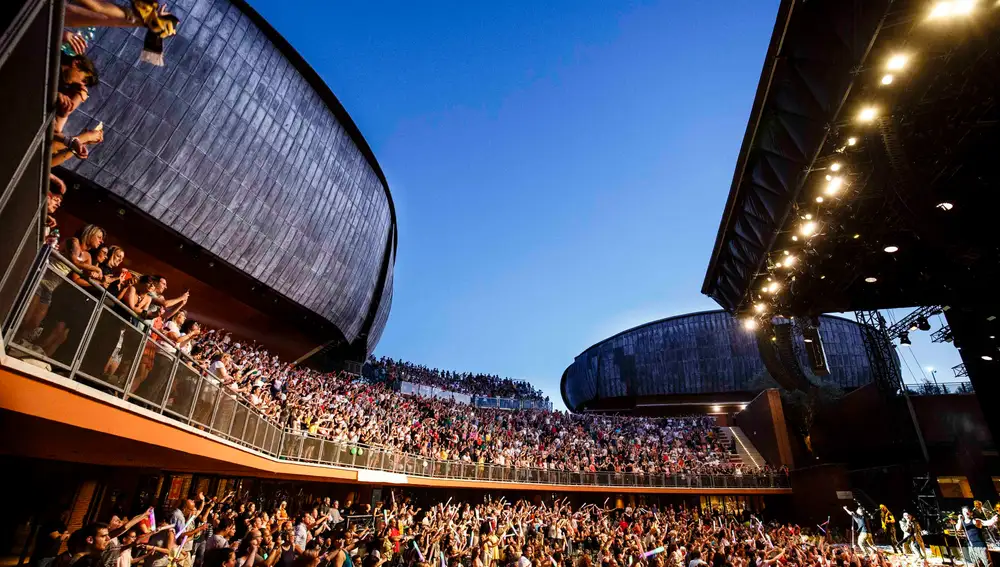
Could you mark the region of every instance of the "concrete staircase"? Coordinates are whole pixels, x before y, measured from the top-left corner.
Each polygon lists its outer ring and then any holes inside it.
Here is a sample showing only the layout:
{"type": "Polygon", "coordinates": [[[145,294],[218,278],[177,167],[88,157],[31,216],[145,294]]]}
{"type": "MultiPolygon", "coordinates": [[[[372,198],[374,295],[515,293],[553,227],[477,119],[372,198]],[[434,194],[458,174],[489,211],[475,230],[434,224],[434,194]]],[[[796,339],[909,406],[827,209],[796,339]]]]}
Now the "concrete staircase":
{"type": "Polygon", "coordinates": [[[721,427],[721,434],[722,440],[728,445],[735,443],[737,453],[731,456],[731,462],[753,468],[766,464],[766,462],[747,437],[739,427],[721,427]]]}

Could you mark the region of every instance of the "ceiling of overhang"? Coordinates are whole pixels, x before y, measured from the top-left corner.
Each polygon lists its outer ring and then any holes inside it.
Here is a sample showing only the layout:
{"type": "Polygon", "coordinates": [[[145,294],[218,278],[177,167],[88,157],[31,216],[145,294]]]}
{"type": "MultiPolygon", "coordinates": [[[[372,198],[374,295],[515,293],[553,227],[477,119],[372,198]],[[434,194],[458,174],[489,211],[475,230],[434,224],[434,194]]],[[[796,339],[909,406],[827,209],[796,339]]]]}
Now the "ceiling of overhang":
{"type": "MultiPolygon", "coordinates": [[[[769,107],[783,108],[771,116],[789,112],[785,101],[802,101],[787,79],[767,94],[753,144],[745,145],[746,171],[734,185],[732,210],[728,211],[703,290],[732,312],[748,310],[751,301],[765,303],[769,313],[809,314],[838,311],[960,302],[995,290],[998,265],[997,232],[993,226],[1000,178],[994,165],[1000,140],[996,126],[1000,118],[996,97],[1000,90],[1000,38],[997,33],[1000,6],[982,2],[969,17],[930,20],[927,16],[933,2],[895,2],[872,34],[863,64],[840,70],[848,84],[839,89],[843,107],[817,131],[818,121],[767,120],[769,107]],[[847,181],[844,193],[815,202],[834,162],[844,167],[837,175],[847,181]],[[881,84],[886,62],[895,53],[907,53],[911,60],[890,85],[881,84]],[[858,110],[868,105],[878,108],[878,118],[868,125],[857,124],[858,110]],[[810,214],[817,223],[817,234],[809,239],[795,234],[810,214]],[[776,268],[786,250],[800,261],[792,268],[776,268]],[[782,287],[778,294],[761,294],[769,276],[782,287]],[[954,206],[950,211],[935,207],[944,201],[954,206]],[[857,139],[855,146],[845,144],[849,136],[857,139]],[[884,252],[890,245],[899,248],[895,253],[884,252]]],[[[792,13],[790,28],[802,13],[792,13]]],[[[789,34],[786,47],[797,41],[789,34]]]]}
{"type": "Polygon", "coordinates": [[[790,1],[782,2],[744,143],[739,156],[729,199],[702,291],[713,298],[726,310],[733,311],[740,305],[762,264],[774,238],[792,209],[806,172],[816,155],[852,84],[854,70],[862,65],[872,40],[880,26],[889,3],[884,0],[869,1],[819,0],[803,3],[790,1]]]}

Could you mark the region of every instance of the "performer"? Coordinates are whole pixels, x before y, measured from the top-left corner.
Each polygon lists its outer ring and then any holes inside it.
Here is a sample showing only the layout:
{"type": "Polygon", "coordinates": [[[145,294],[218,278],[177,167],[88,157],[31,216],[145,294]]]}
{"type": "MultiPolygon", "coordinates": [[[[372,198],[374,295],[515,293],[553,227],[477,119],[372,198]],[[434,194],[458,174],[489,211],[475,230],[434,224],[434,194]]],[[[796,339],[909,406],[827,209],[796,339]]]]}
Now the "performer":
{"type": "Polygon", "coordinates": [[[856,511],[852,511],[845,506],[843,508],[852,518],[857,536],[857,544],[862,552],[866,553],[876,552],[875,548],[872,542],[871,536],[868,530],[865,516],[865,512],[861,505],[858,505],[856,511]]]}
{"type": "Polygon", "coordinates": [[[982,528],[992,526],[996,524],[997,520],[996,516],[988,520],[982,520],[973,517],[972,513],[968,507],[964,506],[962,509],[962,515],[958,518],[956,527],[958,531],[964,532],[968,542],[970,562],[974,565],[979,565],[982,567],[990,567],[985,540],[982,534],[982,528]]]}
{"type": "Polygon", "coordinates": [[[900,528],[904,536],[903,540],[899,543],[905,554],[908,543],[911,547],[911,549],[915,549],[920,558],[925,560],[925,555],[920,523],[915,518],[911,516],[905,511],[900,519],[900,528]]]}
{"type": "Polygon", "coordinates": [[[888,538],[894,552],[897,553],[901,553],[898,543],[896,532],[896,522],[894,516],[885,504],[880,504],[879,509],[880,507],[881,526],[883,530],[888,538]]]}

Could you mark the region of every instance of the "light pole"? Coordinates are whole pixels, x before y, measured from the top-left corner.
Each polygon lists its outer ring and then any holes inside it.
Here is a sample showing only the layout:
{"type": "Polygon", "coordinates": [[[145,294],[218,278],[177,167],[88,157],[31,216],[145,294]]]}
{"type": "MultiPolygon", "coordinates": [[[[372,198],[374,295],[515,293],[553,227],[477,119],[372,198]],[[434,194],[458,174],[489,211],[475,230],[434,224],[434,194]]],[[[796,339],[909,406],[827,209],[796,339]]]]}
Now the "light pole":
{"type": "Polygon", "coordinates": [[[938,386],[938,383],[936,379],[936,374],[937,370],[933,367],[927,367],[927,371],[931,373],[933,382],[934,382],[935,386],[938,386]]]}

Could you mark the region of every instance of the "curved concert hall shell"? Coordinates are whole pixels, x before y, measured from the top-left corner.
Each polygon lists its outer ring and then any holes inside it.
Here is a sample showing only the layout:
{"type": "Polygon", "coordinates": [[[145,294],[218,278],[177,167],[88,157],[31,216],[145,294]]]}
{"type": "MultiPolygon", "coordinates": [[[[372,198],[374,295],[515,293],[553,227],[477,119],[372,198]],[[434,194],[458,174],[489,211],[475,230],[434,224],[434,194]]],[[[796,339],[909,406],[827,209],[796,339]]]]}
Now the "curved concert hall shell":
{"type": "Polygon", "coordinates": [[[358,342],[371,352],[383,331],[391,302],[396,239],[395,213],[387,182],[368,144],[329,88],[284,39],[251,8],[239,0],[178,0],[169,6],[181,19],[178,35],[166,41],[164,68],[137,62],[143,43],[142,31],[100,27],[88,53],[100,70],[100,84],[91,89],[90,100],[71,116],[67,129],[72,132],[103,122],[105,141],[92,149],[89,160],[71,160],[68,168],[128,201],[234,267],[334,324],[348,342],[358,342]]]}
{"type": "MultiPolygon", "coordinates": [[[[564,372],[560,387],[565,406],[570,410],[624,408],[650,401],[725,399],[735,394],[747,394],[739,399],[748,400],[762,388],[761,376],[766,376],[754,333],[746,331],[737,319],[720,310],[681,315],[651,322],[622,332],[584,350],[564,372]]],[[[810,373],[801,333],[794,334],[800,366],[807,376],[816,382],[834,385],[846,390],[860,387],[872,381],[859,325],[853,321],[831,316],[820,316],[820,327],[830,372],[828,376],[816,377],[810,373]]]]}

